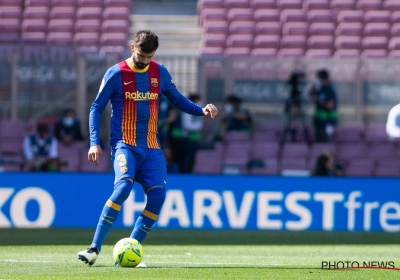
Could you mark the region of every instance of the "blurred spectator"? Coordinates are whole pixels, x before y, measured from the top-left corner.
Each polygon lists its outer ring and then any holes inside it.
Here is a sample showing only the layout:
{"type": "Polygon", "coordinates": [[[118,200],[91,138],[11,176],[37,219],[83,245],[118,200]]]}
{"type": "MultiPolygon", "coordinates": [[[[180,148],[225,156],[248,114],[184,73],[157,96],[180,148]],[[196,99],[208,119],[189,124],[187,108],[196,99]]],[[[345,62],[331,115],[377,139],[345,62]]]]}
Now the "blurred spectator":
{"type": "Polygon", "coordinates": [[[159,101],[159,106],[158,117],[159,115],[158,124],[158,133],[160,142],[162,147],[169,145],[171,134],[171,127],[172,123],[176,120],[177,116],[177,111],[164,95],[162,95],[159,101]]]}
{"type": "Polygon", "coordinates": [[[39,123],[37,126],[37,133],[30,135],[25,137],[23,145],[24,155],[26,160],[25,167],[27,171],[59,171],[58,150],[58,143],[57,139],[51,136],[49,132],[49,127],[47,124],[39,123]]]}
{"type": "Polygon", "coordinates": [[[326,151],[317,157],[315,165],[312,170],[311,173],[312,176],[343,176],[344,172],[343,167],[339,164],[334,162],[333,156],[332,155],[330,151],[326,151]]]}
{"type": "Polygon", "coordinates": [[[77,119],[75,117],[74,111],[71,109],[66,109],[63,114],[63,118],[59,119],[55,126],[55,136],[58,140],[63,142],[66,146],[71,144],[75,141],[83,141],[83,137],[81,131],[80,125],[80,121],[77,119]]]}
{"type": "MultiPolygon", "coordinates": [[[[203,126],[203,122],[201,117],[192,115],[182,112],[177,112],[177,117],[173,125],[171,134],[172,134],[173,141],[172,141],[174,149],[173,151],[181,173],[191,173],[193,169],[195,160],[196,153],[198,148],[198,142],[200,138],[200,134],[203,126]]],[[[188,99],[194,103],[200,105],[200,96],[197,94],[190,94],[188,99]]]]}
{"type": "Polygon", "coordinates": [[[251,133],[253,128],[253,123],[251,115],[248,109],[242,107],[242,100],[235,95],[231,95],[226,98],[224,108],[224,113],[222,119],[222,127],[221,136],[223,136],[229,131],[244,132],[251,133]]]}
{"type": "Polygon", "coordinates": [[[386,127],[386,131],[390,140],[393,140],[397,138],[400,138],[400,104],[394,106],[389,112],[386,127]]]}
{"type": "Polygon", "coordinates": [[[316,105],[315,109],[314,120],[315,140],[318,142],[327,142],[330,140],[330,136],[334,133],[334,129],[337,123],[337,99],[335,91],[330,81],[328,71],[323,69],[316,72],[316,79],[310,91],[310,93],[312,100],[316,105]]]}
{"type": "Polygon", "coordinates": [[[180,172],[179,167],[179,165],[173,161],[173,157],[172,150],[169,146],[166,145],[163,147],[163,151],[166,165],[167,173],[170,174],[175,174],[180,172]]]}

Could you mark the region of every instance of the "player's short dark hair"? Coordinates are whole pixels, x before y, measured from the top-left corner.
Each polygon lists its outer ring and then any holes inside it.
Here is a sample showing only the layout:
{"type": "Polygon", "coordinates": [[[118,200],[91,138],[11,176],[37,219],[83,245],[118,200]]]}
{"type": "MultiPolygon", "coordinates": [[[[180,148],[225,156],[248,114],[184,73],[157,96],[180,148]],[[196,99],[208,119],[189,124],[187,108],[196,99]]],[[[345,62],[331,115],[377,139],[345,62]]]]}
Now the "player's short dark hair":
{"type": "Polygon", "coordinates": [[[159,46],[158,37],[155,33],[149,30],[139,30],[135,35],[134,39],[134,43],[135,47],[140,49],[142,52],[147,53],[151,53],[157,50],[158,46],[159,46]]]}
{"type": "Polygon", "coordinates": [[[321,79],[322,80],[330,79],[329,78],[329,74],[327,70],[323,69],[319,70],[317,72],[317,77],[321,79]]]}

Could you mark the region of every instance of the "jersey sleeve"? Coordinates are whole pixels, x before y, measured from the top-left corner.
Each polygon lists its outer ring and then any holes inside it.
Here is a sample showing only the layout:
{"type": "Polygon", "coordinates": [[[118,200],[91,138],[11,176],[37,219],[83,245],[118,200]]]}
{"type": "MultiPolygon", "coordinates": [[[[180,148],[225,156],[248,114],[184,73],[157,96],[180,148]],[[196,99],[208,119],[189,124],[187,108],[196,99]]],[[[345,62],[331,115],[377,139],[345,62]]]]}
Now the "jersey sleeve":
{"type": "Polygon", "coordinates": [[[180,93],[176,87],[173,81],[171,76],[168,71],[164,66],[160,65],[160,77],[162,81],[162,86],[161,91],[174,106],[180,110],[186,113],[199,116],[204,116],[202,107],[192,102],[180,93]]]}
{"type": "Polygon", "coordinates": [[[116,72],[110,68],[105,74],[102,81],[98,94],[92,105],[90,109],[89,121],[90,141],[90,146],[100,145],[99,131],[100,127],[101,120],[101,116],[104,110],[114,91],[115,87],[114,85],[115,81],[116,72]]]}

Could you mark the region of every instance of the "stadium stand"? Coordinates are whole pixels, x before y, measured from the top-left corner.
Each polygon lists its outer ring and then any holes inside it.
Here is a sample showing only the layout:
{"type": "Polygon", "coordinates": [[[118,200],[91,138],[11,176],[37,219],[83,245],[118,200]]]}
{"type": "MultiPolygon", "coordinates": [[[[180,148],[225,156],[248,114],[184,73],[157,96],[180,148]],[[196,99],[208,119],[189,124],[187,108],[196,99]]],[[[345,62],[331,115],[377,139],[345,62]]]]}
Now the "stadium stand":
{"type": "Polygon", "coordinates": [[[126,48],[129,31],[132,0],[118,0],[114,1],[100,0],[47,0],[3,1],[0,2],[0,24],[1,28],[0,37],[0,43],[9,44],[22,43],[46,46],[58,45],[69,46],[73,44],[77,47],[84,46],[89,46],[92,48],[80,48],[80,50],[100,51],[104,48],[111,46],[115,46],[115,48],[107,48],[108,52],[113,50],[119,54],[126,48]]]}
{"type": "Polygon", "coordinates": [[[227,49],[222,52],[225,56],[240,56],[263,54],[262,49],[266,49],[265,55],[284,57],[296,56],[317,57],[360,57],[370,58],[397,57],[398,50],[397,43],[399,39],[398,24],[400,20],[400,5],[398,1],[392,0],[379,1],[365,0],[289,0],[263,1],[199,0],[198,5],[198,11],[203,32],[200,54],[205,55],[220,53],[222,51],[215,52],[214,47],[206,38],[212,34],[224,34],[227,38],[226,43],[218,46],[227,49]],[[275,35],[273,46],[260,47],[260,45],[247,43],[246,46],[232,46],[232,40],[236,40],[236,35],[242,33],[249,35],[248,41],[255,42],[260,40],[259,35],[275,35]]]}

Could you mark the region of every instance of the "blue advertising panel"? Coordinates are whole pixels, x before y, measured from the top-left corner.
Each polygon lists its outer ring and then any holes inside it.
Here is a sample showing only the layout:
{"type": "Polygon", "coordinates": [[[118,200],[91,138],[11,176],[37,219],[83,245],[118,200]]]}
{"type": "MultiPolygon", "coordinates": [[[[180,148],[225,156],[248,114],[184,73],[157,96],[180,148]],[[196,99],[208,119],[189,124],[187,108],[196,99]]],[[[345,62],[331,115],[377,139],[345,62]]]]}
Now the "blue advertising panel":
{"type": "MultiPolygon", "coordinates": [[[[321,231],[377,231],[400,232],[400,178],[294,178],[254,176],[169,176],[167,183],[167,194],[165,202],[156,224],[157,228],[216,229],[316,230],[321,231]]],[[[0,177],[0,227],[64,227],[95,228],[105,202],[111,194],[113,187],[113,174],[106,174],[56,173],[52,174],[26,173],[2,173],[0,177]]],[[[131,194],[122,207],[118,221],[113,225],[117,228],[132,228],[137,217],[145,206],[145,198],[140,184],[135,184],[131,194]]]]}

